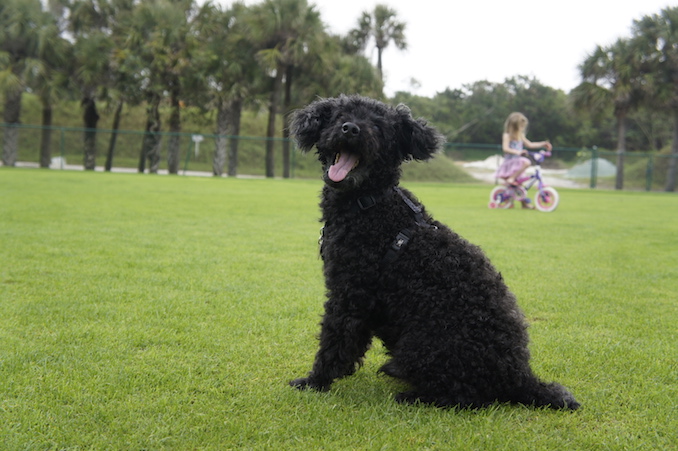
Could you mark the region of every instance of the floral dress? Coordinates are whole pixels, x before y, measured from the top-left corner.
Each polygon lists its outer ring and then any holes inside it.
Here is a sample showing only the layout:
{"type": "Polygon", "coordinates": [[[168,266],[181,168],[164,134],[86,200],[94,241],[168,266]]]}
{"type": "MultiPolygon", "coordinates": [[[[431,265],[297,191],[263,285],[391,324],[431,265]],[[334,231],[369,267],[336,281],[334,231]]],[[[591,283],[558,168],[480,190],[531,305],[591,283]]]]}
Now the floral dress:
{"type": "MultiPolygon", "coordinates": [[[[509,177],[523,167],[525,161],[529,162],[529,159],[522,156],[509,153],[504,153],[504,160],[495,173],[495,178],[505,178],[509,177]]],[[[509,142],[509,148],[521,151],[523,150],[523,141],[512,141],[509,142]]]]}

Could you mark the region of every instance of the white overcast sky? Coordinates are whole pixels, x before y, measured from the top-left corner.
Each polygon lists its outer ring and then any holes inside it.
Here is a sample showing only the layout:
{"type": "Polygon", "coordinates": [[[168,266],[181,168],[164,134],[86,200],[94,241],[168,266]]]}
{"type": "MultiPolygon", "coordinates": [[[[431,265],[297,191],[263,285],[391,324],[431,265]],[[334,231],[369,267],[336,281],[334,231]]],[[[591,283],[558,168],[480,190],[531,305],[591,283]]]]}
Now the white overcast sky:
{"type": "MultiPolygon", "coordinates": [[[[362,11],[372,10],[376,4],[384,4],[396,10],[398,18],[407,24],[405,32],[409,48],[403,52],[390,45],[383,54],[386,95],[391,96],[397,91],[402,90],[429,97],[447,88],[456,89],[479,80],[487,80],[501,83],[507,78],[518,75],[533,76],[545,85],[568,92],[580,82],[578,67],[598,44],[604,46],[612,44],[619,37],[630,37],[633,20],[647,15],[659,13],[663,8],[678,6],[678,1],[654,0],[464,0],[309,0],[309,4],[315,4],[329,32],[342,35],[355,26],[362,11]],[[419,88],[411,84],[412,78],[418,82],[419,88]]],[[[376,65],[376,51],[368,50],[368,55],[376,65]]],[[[231,4],[230,0],[213,0],[225,5],[231,4]]],[[[259,1],[247,0],[246,4],[255,4],[259,1]]]]}

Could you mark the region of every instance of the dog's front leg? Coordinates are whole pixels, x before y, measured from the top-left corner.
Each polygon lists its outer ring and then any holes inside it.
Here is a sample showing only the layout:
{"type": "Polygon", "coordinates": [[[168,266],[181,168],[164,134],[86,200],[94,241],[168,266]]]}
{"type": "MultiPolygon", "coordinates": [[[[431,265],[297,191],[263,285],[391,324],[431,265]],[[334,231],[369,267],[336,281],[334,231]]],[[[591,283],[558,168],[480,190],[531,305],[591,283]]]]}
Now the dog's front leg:
{"type": "Polygon", "coordinates": [[[291,386],[301,389],[310,388],[321,391],[327,391],[335,379],[350,375],[355,372],[370,344],[372,335],[364,320],[354,316],[340,315],[327,309],[321,325],[320,346],[315,358],[312,370],[307,377],[296,379],[290,382],[291,386]]]}

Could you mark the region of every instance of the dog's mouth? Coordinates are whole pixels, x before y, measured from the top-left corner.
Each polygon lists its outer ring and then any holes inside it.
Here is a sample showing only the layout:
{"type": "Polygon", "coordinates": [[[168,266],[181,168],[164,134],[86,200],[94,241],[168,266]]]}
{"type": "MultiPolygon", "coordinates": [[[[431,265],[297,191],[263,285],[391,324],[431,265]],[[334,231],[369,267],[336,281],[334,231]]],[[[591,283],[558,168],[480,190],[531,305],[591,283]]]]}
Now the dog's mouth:
{"type": "Polygon", "coordinates": [[[347,177],[349,173],[359,165],[359,156],[356,154],[344,151],[340,151],[335,156],[334,164],[328,168],[328,178],[334,182],[341,182],[347,177]]]}

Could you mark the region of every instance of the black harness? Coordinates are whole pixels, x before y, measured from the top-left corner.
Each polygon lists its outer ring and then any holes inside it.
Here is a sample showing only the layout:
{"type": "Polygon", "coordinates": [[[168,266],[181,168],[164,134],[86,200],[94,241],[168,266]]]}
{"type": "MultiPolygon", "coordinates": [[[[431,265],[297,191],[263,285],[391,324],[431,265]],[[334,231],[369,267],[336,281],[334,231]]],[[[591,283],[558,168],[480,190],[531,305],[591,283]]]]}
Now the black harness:
{"type": "MultiPolygon", "coordinates": [[[[388,265],[394,262],[398,257],[404,248],[409,242],[414,235],[414,231],[408,228],[403,228],[396,236],[382,260],[382,266],[388,265]]],[[[393,189],[403,200],[410,209],[414,217],[416,225],[422,227],[435,227],[425,221],[421,206],[417,205],[405,195],[399,187],[394,186],[393,189]]]]}
{"type": "MultiPolygon", "coordinates": [[[[395,261],[414,235],[414,230],[407,228],[403,228],[396,236],[383,258],[381,262],[382,267],[389,265],[395,261]]],[[[407,197],[397,185],[391,188],[398,194],[409,208],[414,217],[416,225],[420,227],[432,227],[437,229],[437,227],[428,223],[424,217],[422,208],[407,197]]],[[[378,198],[371,195],[361,197],[356,200],[355,208],[361,211],[366,211],[378,204],[378,198]]],[[[320,230],[320,236],[318,242],[321,252],[324,236],[324,226],[320,230]]]]}
{"type": "MultiPolygon", "coordinates": [[[[414,235],[414,230],[407,228],[403,228],[396,236],[389,247],[381,262],[382,266],[387,266],[395,261],[414,235]]],[[[391,188],[398,194],[409,208],[414,217],[416,225],[422,227],[436,227],[426,222],[424,217],[422,208],[410,200],[397,185],[391,188]]],[[[358,198],[356,202],[356,208],[362,211],[365,211],[375,206],[378,202],[378,198],[371,195],[358,198]]],[[[323,230],[321,229],[320,243],[322,243],[322,236],[323,230]]]]}

